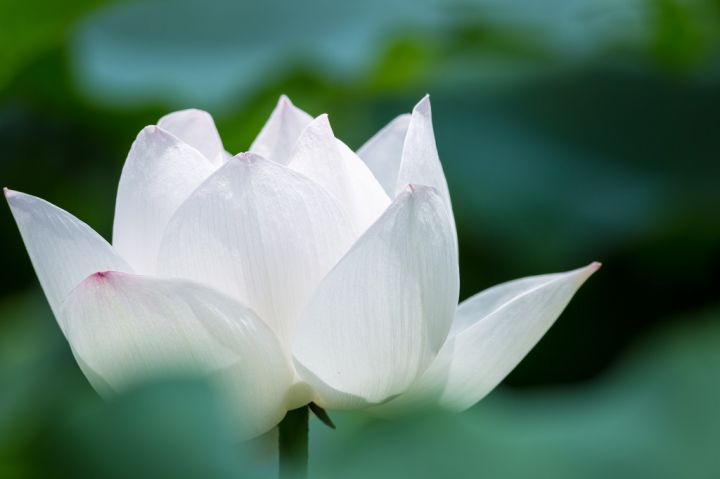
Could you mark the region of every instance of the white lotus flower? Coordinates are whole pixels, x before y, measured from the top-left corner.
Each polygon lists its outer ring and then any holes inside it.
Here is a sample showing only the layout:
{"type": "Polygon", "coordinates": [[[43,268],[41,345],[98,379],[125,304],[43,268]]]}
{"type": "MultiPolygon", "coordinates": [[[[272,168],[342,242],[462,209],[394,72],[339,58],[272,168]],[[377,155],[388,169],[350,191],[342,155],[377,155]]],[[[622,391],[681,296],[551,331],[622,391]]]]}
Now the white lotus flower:
{"type": "Polygon", "coordinates": [[[396,118],[355,153],[335,137],[325,114],[313,119],[283,96],[249,151],[233,157],[225,152],[211,116],[195,109],[173,113],[141,131],[131,149],[118,188],[112,245],[75,217],[39,198],[6,189],[6,195],[45,294],[79,364],[93,386],[105,396],[151,375],[188,368],[215,377],[235,403],[245,437],[262,433],[277,424],[288,410],[313,402],[327,409],[371,407],[382,413],[427,400],[461,411],[481,399],[507,375],[549,328],[581,284],[599,267],[596,263],[571,272],[519,279],[484,291],[457,306],[459,283],[456,233],[448,190],[435,145],[429,100],[425,97],[410,114],[396,118]]]}

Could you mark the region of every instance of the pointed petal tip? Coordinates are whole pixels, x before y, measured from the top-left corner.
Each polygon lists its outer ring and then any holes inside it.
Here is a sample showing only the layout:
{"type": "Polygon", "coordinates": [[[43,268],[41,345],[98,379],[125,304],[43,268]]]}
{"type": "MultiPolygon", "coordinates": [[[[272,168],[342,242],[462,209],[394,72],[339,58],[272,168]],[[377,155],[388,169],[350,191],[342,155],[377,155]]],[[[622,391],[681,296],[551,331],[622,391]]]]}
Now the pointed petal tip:
{"type": "Polygon", "coordinates": [[[405,189],[408,193],[412,194],[429,193],[435,191],[435,189],[429,186],[420,184],[412,183],[408,183],[405,189]]]}
{"type": "Polygon", "coordinates": [[[214,120],[212,116],[209,112],[195,108],[190,108],[171,112],[159,118],[156,125],[152,125],[168,133],[176,134],[178,125],[190,123],[195,124],[199,123],[202,124],[206,123],[214,125],[214,120]]]}
{"type": "Polygon", "coordinates": [[[288,115],[292,115],[293,111],[297,110],[297,108],[293,102],[286,94],[282,94],[278,99],[274,111],[281,114],[283,116],[288,115]]]}
{"type": "MultiPolygon", "coordinates": [[[[297,108],[290,98],[286,95],[282,94],[279,98],[273,111],[271,118],[275,117],[286,120],[294,118],[297,114],[305,114],[301,110],[297,108]]],[[[314,119],[308,115],[308,120],[314,119]]]]}
{"type": "Polygon", "coordinates": [[[311,120],[302,130],[290,151],[290,164],[297,160],[298,155],[304,155],[308,150],[317,153],[318,149],[327,148],[331,148],[334,146],[335,136],[329,121],[328,115],[324,113],[311,120]]]}
{"type": "Polygon", "coordinates": [[[102,280],[108,279],[116,272],[107,270],[108,271],[99,271],[91,275],[89,278],[97,281],[102,280]]]}
{"type": "Polygon", "coordinates": [[[413,108],[413,113],[428,114],[431,110],[430,95],[426,94],[413,108]]]}
{"type": "Polygon", "coordinates": [[[176,141],[179,139],[172,133],[166,129],[158,125],[146,125],[140,132],[137,137],[139,139],[145,137],[156,140],[164,138],[171,138],[176,141]]]}
{"type": "Polygon", "coordinates": [[[3,187],[3,193],[6,200],[8,204],[11,208],[12,210],[13,204],[13,200],[20,195],[20,193],[16,191],[10,189],[6,187],[3,187]]]}
{"type": "Polygon", "coordinates": [[[91,274],[78,284],[73,290],[73,291],[83,287],[86,287],[90,285],[98,285],[103,284],[108,285],[109,282],[114,279],[118,279],[123,276],[128,276],[123,273],[119,271],[115,270],[101,270],[103,271],[98,271],[91,274]]]}
{"type": "Polygon", "coordinates": [[[142,129],[138,135],[139,138],[142,135],[153,135],[163,130],[161,128],[156,125],[147,125],[142,129]]]}
{"type": "Polygon", "coordinates": [[[323,113],[314,118],[310,124],[305,129],[316,128],[321,129],[332,132],[332,128],[330,124],[329,117],[328,113],[323,113]]]}
{"type": "Polygon", "coordinates": [[[403,204],[419,204],[428,201],[433,202],[436,196],[439,198],[438,190],[433,187],[421,184],[413,183],[408,183],[403,190],[400,191],[392,203],[398,205],[403,204]]]}
{"type": "Polygon", "coordinates": [[[579,273],[579,278],[581,278],[581,282],[585,282],[591,276],[601,268],[602,263],[597,261],[593,261],[593,262],[586,266],[578,269],[576,272],[579,273]]]}
{"type": "Polygon", "coordinates": [[[138,133],[131,148],[131,151],[137,148],[141,149],[135,152],[136,154],[149,148],[154,148],[155,145],[166,147],[174,143],[185,142],[173,133],[159,125],[147,125],[138,133]]]}
{"type": "Polygon", "coordinates": [[[408,183],[405,188],[405,192],[410,196],[438,194],[437,189],[431,186],[420,184],[412,183],[408,183]]]}
{"type": "Polygon", "coordinates": [[[257,161],[264,160],[264,157],[256,153],[250,152],[240,152],[232,158],[241,161],[239,162],[244,162],[249,163],[257,161]]]}
{"type": "Polygon", "coordinates": [[[22,198],[28,198],[32,200],[40,200],[40,198],[18,191],[10,189],[6,187],[3,187],[3,193],[5,197],[7,202],[12,205],[13,200],[18,200],[22,198]]]}
{"type": "Polygon", "coordinates": [[[160,119],[164,118],[181,115],[190,115],[203,116],[207,116],[211,117],[210,113],[204,110],[196,108],[185,108],[187,109],[178,110],[165,115],[160,119]]]}

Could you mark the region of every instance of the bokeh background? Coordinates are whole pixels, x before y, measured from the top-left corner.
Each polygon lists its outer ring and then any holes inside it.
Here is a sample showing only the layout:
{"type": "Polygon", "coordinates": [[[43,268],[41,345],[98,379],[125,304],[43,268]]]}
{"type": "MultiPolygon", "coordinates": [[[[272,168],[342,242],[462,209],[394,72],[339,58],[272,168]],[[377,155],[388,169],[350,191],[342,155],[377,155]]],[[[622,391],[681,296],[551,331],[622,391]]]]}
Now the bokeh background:
{"type": "MultiPolygon", "coordinates": [[[[425,93],[431,94],[437,143],[453,198],[460,238],[462,298],[493,284],[521,276],[571,269],[599,259],[605,266],[582,289],[552,330],[494,393],[466,413],[453,416],[434,411],[391,423],[355,414],[336,414],[337,432],[312,421],[311,466],[316,477],[671,478],[720,478],[720,85],[720,0],[365,0],[361,2],[271,0],[238,2],[231,0],[104,2],[96,0],[0,0],[0,183],[39,196],[67,209],[109,238],[117,180],[131,142],[142,127],[175,109],[198,106],[212,113],[229,152],[246,151],[282,92],[311,114],[329,113],[336,134],[355,148],[396,115],[410,110],[425,93]]],[[[42,295],[8,208],[0,210],[0,477],[187,478],[273,477],[271,439],[252,446],[234,444],[220,403],[202,381],[178,380],[149,384],[107,403],[99,401],[80,373],[42,295]]]]}

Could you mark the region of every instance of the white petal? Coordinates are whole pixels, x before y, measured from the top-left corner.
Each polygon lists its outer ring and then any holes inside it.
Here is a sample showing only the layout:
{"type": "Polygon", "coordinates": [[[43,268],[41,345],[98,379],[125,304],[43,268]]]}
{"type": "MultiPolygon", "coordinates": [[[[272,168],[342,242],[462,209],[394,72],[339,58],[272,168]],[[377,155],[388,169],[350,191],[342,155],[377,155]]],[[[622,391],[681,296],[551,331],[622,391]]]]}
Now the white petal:
{"type": "Polygon", "coordinates": [[[315,388],[321,405],[333,408],[346,407],[347,399],[321,390],[332,389],[376,403],[405,390],[427,366],[442,345],[448,332],[457,302],[459,284],[456,246],[445,206],[436,191],[426,187],[413,187],[402,193],[320,284],[299,323],[293,351],[296,360],[312,373],[306,380],[315,388]]]}
{"type": "Polygon", "coordinates": [[[59,312],[60,307],[69,292],[85,278],[96,271],[111,269],[130,272],[130,268],[104,239],[87,225],[65,211],[39,198],[19,192],[12,191],[5,188],[4,192],[41,285],[52,310],[62,329],[64,329],[59,312]]]}
{"type": "Polygon", "coordinates": [[[197,280],[232,295],[251,307],[270,324],[283,341],[290,341],[296,314],[325,274],[349,248],[356,235],[342,210],[325,190],[307,178],[283,166],[249,153],[237,156],[207,180],[180,208],[167,227],[160,254],[159,267],[160,274],[197,280]]]}
{"type": "Polygon", "coordinates": [[[394,197],[408,184],[430,185],[438,190],[448,205],[451,203],[445,177],[437,151],[432,123],[432,116],[429,96],[425,96],[413,109],[412,115],[401,115],[388,124],[358,150],[358,155],[364,160],[383,186],[390,197],[394,197]]]}
{"type": "Polygon", "coordinates": [[[272,161],[286,165],[290,159],[290,152],[295,142],[303,130],[313,120],[310,115],[296,107],[292,103],[286,96],[282,95],[270,117],[250,147],[250,151],[272,161]]]}
{"type": "Polygon", "coordinates": [[[397,117],[364,144],[357,152],[358,156],[364,161],[390,197],[395,197],[397,191],[399,167],[406,135],[411,119],[411,114],[404,114],[397,117]]]}
{"type": "Polygon", "coordinates": [[[301,173],[316,182],[337,198],[354,222],[358,231],[365,231],[390,204],[390,200],[371,172],[359,157],[344,144],[334,137],[327,115],[321,115],[310,123],[303,131],[293,147],[289,167],[301,173]]]}
{"type": "Polygon", "coordinates": [[[78,360],[103,380],[113,392],[118,392],[143,380],[166,374],[188,373],[209,375],[233,403],[233,410],[238,413],[239,427],[242,436],[249,437],[265,432],[276,424],[285,413],[285,396],[293,378],[290,364],[277,339],[267,326],[250,310],[233,299],[211,289],[189,282],[157,279],[114,272],[101,272],[90,276],[73,291],[63,306],[62,315],[66,318],[68,339],[78,360]]]}
{"type": "Polygon", "coordinates": [[[155,272],[159,246],[167,222],[178,207],[216,168],[197,150],[161,128],[150,126],[142,130],[133,144],[122,172],[117,195],[113,233],[113,246],[132,266],[137,273],[151,274],[155,272]]]}
{"type": "Polygon", "coordinates": [[[436,146],[433,128],[430,101],[429,96],[425,96],[414,108],[403,147],[402,158],[398,172],[397,187],[398,191],[407,184],[419,184],[431,186],[437,189],[444,200],[453,222],[453,231],[455,228],[449,192],[442,166],[440,162],[436,146]]]}
{"type": "Polygon", "coordinates": [[[443,169],[437,151],[432,123],[431,106],[427,94],[414,108],[409,120],[405,115],[395,119],[359,149],[358,154],[368,165],[392,199],[409,184],[426,185],[437,189],[443,199],[450,214],[453,231],[456,231],[449,192],[443,169]]]}
{"type": "Polygon", "coordinates": [[[430,367],[408,391],[380,408],[386,412],[406,409],[412,404],[425,404],[431,401],[437,401],[446,408],[460,410],[470,407],[491,391],[506,375],[510,373],[540,339],[559,316],[577,290],[591,274],[599,268],[599,263],[593,263],[585,267],[569,272],[530,277],[504,283],[479,293],[465,301],[459,306],[448,340],[430,367]]]}
{"type": "Polygon", "coordinates": [[[376,407],[364,397],[345,392],[334,388],[321,379],[297,360],[295,362],[295,369],[300,380],[310,391],[310,396],[304,403],[314,402],[322,407],[329,408],[336,410],[355,410],[376,407]]]}
{"type": "Polygon", "coordinates": [[[189,109],[171,113],[161,118],[158,122],[158,126],[168,131],[202,153],[210,162],[218,166],[224,162],[226,158],[222,142],[214,122],[210,114],[204,111],[193,109],[189,109]]]}

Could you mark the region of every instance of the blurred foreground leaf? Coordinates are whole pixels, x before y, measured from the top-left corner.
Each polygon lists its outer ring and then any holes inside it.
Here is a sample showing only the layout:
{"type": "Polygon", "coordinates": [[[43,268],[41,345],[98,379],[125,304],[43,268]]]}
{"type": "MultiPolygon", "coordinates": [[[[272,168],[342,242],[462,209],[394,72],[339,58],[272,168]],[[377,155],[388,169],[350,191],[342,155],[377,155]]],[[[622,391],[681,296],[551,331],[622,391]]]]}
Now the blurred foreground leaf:
{"type": "Polygon", "coordinates": [[[648,478],[713,478],[720,474],[720,457],[716,454],[720,440],[720,384],[717,380],[717,371],[720,366],[720,310],[714,310],[692,326],[667,330],[639,348],[604,378],[583,386],[521,394],[496,391],[472,409],[460,415],[431,412],[401,421],[361,421],[356,416],[336,415],[337,432],[314,428],[312,465],[317,477],[436,478],[491,477],[514,478],[600,478],[617,477],[648,478]]]}
{"type": "MultiPolygon", "coordinates": [[[[496,477],[606,478],[610,477],[657,478],[714,478],[720,471],[716,447],[720,440],[720,383],[716,380],[720,361],[720,308],[654,336],[599,380],[574,387],[522,393],[495,392],[473,409],[458,415],[432,411],[395,421],[378,420],[359,413],[331,413],[338,427],[335,432],[313,420],[311,443],[311,467],[315,477],[379,478],[496,477]]],[[[235,443],[223,403],[202,380],[181,379],[152,382],[109,401],[99,401],[88,387],[63,344],[57,344],[57,349],[37,350],[33,360],[10,362],[3,356],[0,403],[0,478],[56,477],[121,478],[133,477],[188,478],[272,477],[275,473],[273,434],[246,445],[235,443]]],[[[13,339],[28,344],[42,344],[32,338],[45,334],[32,327],[13,339]]]]}
{"type": "Polygon", "coordinates": [[[228,419],[231,415],[207,383],[194,379],[177,379],[154,382],[144,385],[108,402],[91,407],[75,408],[54,433],[51,442],[52,449],[59,452],[56,458],[59,469],[64,471],[65,477],[110,478],[148,477],[173,479],[259,477],[272,477],[272,448],[262,449],[263,441],[242,445],[236,442],[228,419]]]}

